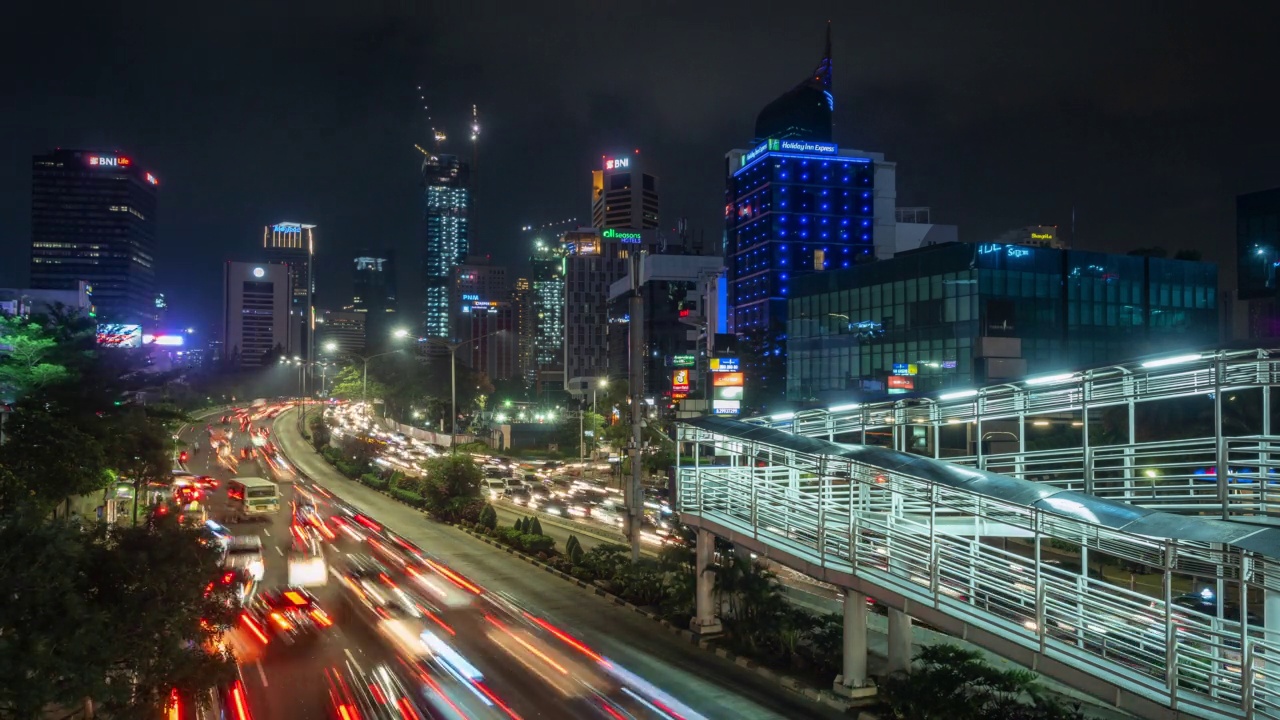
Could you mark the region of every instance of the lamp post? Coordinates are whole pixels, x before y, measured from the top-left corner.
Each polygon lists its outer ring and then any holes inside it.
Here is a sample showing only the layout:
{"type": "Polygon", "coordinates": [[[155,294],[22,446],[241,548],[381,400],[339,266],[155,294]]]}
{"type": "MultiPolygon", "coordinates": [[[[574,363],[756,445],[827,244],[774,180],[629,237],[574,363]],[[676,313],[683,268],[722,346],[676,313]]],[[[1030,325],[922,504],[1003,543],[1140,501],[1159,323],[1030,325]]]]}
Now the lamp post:
{"type": "Polygon", "coordinates": [[[428,342],[444,346],[449,349],[451,362],[451,443],[450,448],[452,452],[456,452],[457,426],[456,362],[456,350],[461,347],[488,337],[512,332],[504,329],[479,335],[464,341],[448,341],[441,338],[428,338],[428,342]]]}
{"type": "MultiPolygon", "coordinates": [[[[352,355],[352,357],[361,360],[363,364],[362,379],[362,403],[364,406],[365,415],[369,416],[369,409],[367,399],[367,374],[369,361],[376,358],[401,352],[405,349],[403,348],[396,348],[398,349],[368,356],[352,355]]],[[[410,334],[408,330],[401,328],[393,331],[392,338],[401,339],[406,337],[410,334]]]]}

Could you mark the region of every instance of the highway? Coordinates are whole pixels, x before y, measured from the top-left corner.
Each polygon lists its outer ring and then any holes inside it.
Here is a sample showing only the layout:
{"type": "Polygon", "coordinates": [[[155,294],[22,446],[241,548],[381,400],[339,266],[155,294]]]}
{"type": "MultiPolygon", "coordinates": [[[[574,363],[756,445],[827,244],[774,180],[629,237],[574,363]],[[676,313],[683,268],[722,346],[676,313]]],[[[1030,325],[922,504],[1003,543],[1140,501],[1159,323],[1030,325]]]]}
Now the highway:
{"type": "MultiPolygon", "coordinates": [[[[311,591],[335,622],[313,642],[263,644],[242,628],[233,635],[253,718],[330,718],[381,717],[343,704],[344,684],[379,686],[373,697],[391,696],[385,717],[536,717],[835,718],[841,713],[766,683],[752,673],[660,630],[649,620],[607,602],[447,526],[431,522],[420,513],[339,475],[305,444],[297,430],[295,410],[261,424],[301,471],[297,483],[281,483],[282,510],[268,520],[226,525],[235,535],[258,535],[264,544],[263,590],[286,585],[291,539],[291,501],[311,498],[328,522],[353,506],[381,532],[351,526],[363,537],[341,532],[321,547],[331,569],[342,568],[347,555],[377,555],[420,610],[433,611],[431,627],[448,647],[427,661],[406,657],[405,646],[347,601],[351,594],[336,578],[311,591]],[[384,670],[396,679],[387,685],[376,679],[384,670]],[[406,545],[400,549],[390,542],[398,536],[406,545]],[[468,679],[473,671],[484,680],[468,679]]],[[[232,473],[212,460],[205,423],[220,427],[216,416],[183,430],[181,440],[203,448],[189,459],[188,470],[220,480],[207,506],[214,520],[225,520],[225,486],[232,473]]],[[[252,459],[240,465],[240,475],[269,476],[252,459]]],[[[236,453],[250,443],[248,435],[236,431],[231,438],[236,453]]]]}

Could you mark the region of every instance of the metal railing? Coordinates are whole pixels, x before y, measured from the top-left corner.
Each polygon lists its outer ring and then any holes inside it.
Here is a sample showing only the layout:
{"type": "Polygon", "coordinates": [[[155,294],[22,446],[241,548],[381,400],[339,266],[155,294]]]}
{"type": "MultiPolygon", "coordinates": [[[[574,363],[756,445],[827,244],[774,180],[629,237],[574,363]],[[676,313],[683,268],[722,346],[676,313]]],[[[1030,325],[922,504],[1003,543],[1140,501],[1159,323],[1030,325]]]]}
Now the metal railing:
{"type": "MultiPolygon", "coordinates": [[[[1206,717],[1280,718],[1280,634],[1271,636],[1247,610],[1268,592],[1280,591],[1280,565],[1264,573],[1268,559],[1224,545],[1159,539],[1127,533],[833,455],[814,455],[756,442],[747,443],[703,428],[681,425],[680,439],[733,455],[732,464],[678,468],[677,501],[681,517],[704,518],[782,552],[774,560],[835,570],[984,630],[1170,708],[1206,717]],[[1157,593],[1147,595],[1090,574],[1089,552],[1146,569],[1159,583],[1157,593]],[[947,518],[966,517],[1022,530],[1028,540],[1012,549],[997,547],[973,535],[950,531],[947,518]],[[1179,587],[1214,587],[1221,598],[1216,617],[1176,603],[1179,587]],[[1044,559],[1045,553],[1066,546],[1080,548],[1079,569],[1044,559]],[[1237,619],[1223,617],[1228,593],[1238,609],[1237,619]]],[[[1163,446],[1102,453],[1092,458],[1093,484],[1115,497],[1149,492],[1157,501],[1181,508],[1196,498],[1199,485],[1186,470],[1198,460],[1178,460],[1163,446]],[[1170,486],[1142,487],[1106,476],[1136,468],[1158,468],[1170,486]]],[[[1240,508],[1258,508],[1266,503],[1271,463],[1257,460],[1266,439],[1253,438],[1232,446],[1233,457],[1251,461],[1252,474],[1240,471],[1240,508]]],[[[1021,473],[1055,476],[1044,481],[1082,490],[1084,482],[1068,454],[1053,451],[1007,460],[1021,463],[1021,473]]],[[[1205,453],[1204,442],[1177,444],[1181,452],[1205,453]]],[[[989,471],[1005,460],[986,457],[989,471]]]]}

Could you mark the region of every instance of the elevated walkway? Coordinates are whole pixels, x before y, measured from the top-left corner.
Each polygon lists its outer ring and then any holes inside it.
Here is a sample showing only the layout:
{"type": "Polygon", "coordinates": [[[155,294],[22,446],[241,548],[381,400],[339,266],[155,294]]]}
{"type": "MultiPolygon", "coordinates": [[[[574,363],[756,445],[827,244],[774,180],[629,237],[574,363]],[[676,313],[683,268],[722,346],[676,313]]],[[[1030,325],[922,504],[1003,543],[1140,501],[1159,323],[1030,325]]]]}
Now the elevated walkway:
{"type": "Polygon", "coordinates": [[[865,596],[890,607],[890,664],[903,665],[902,636],[908,652],[912,616],[1142,717],[1280,718],[1280,529],[1180,515],[885,448],[843,444],[799,435],[769,425],[708,417],[680,421],[678,438],[688,453],[681,456],[676,502],[683,521],[699,530],[699,609],[694,628],[714,629],[709,534],[717,535],[782,564],[845,589],[845,690],[865,685],[865,596]],[[1143,594],[1090,575],[1091,558],[1131,564],[1160,579],[1158,596],[1143,594]],[[1044,559],[1045,549],[1078,551],[1082,562],[1075,568],[1044,559]],[[988,536],[1020,537],[1028,553],[1016,552],[982,540],[988,536]],[[1213,602],[1178,597],[1187,591],[1211,593],[1213,602]]]}

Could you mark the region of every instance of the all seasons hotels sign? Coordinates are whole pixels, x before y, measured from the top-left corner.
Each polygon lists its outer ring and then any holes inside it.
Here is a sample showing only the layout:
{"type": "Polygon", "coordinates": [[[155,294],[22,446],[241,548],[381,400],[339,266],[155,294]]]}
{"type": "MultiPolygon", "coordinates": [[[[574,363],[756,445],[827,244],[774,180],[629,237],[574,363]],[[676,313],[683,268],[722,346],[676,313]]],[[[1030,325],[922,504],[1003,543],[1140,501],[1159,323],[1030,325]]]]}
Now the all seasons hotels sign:
{"type": "Polygon", "coordinates": [[[787,152],[817,155],[838,155],[838,145],[834,143],[819,142],[795,139],[770,139],[743,155],[741,161],[741,166],[745,166],[767,152],[787,152]]]}
{"type": "Polygon", "coordinates": [[[636,231],[624,231],[610,228],[602,231],[601,238],[616,240],[622,243],[634,244],[638,244],[642,242],[642,236],[640,232],[636,231]]]}

